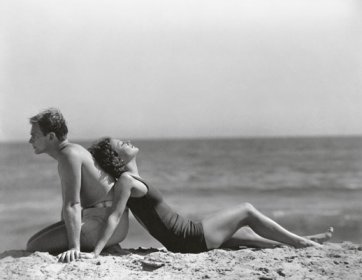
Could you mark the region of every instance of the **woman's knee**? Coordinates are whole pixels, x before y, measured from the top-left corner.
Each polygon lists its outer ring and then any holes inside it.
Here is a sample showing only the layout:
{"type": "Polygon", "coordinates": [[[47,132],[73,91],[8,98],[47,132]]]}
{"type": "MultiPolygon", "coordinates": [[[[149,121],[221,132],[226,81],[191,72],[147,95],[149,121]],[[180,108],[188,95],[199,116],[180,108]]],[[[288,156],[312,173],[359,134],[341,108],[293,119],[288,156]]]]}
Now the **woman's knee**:
{"type": "Polygon", "coordinates": [[[239,205],[241,206],[239,206],[243,215],[247,216],[245,217],[250,217],[254,216],[257,211],[255,207],[250,203],[249,202],[245,202],[241,204],[239,205]]]}

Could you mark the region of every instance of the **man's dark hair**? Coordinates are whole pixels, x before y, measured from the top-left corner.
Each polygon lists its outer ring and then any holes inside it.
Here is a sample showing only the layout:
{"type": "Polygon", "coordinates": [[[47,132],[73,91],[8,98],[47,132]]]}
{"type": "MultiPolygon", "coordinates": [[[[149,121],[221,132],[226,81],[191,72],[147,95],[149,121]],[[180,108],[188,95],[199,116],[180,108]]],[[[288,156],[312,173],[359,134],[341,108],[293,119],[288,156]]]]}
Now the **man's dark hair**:
{"type": "Polygon", "coordinates": [[[65,140],[67,138],[68,130],[65,119],[64,118],[62,114],[58,109],[54,108],[50,108],[45,110],[30,118],[30,122],[33,126],[33,124],[38,124],[43,134],[46,135],[51,132],[55,133],[56,137],[61,141],[65,140]]]}
{"type": "Polygon", "coordinates": [[[124,171],[124,164],[116,151],[112,147],[110,142],[111,138],[105,137],[92,145],[88,150],[102,169],[116,180],[117,180],[124,171]]]}

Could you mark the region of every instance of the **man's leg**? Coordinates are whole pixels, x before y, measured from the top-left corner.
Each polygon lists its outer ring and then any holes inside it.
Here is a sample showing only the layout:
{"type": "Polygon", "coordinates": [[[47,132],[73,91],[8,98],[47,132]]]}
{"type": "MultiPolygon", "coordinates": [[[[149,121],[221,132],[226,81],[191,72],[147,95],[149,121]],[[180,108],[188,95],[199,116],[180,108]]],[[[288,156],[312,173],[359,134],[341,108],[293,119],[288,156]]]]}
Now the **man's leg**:
{"type": "MultiPolygon", "coordinates": [[[[30,238],[27,244],[27,250],[32,252],[37,251],[48,252],[52,254],[59,254],[69,249],[66,228],[64,222],[62,221],[51,225],[41,230],[30,238]]],[[[86,252],[94,250],[94,248],[103,231],[109,212],[109,208],[91,208],[89,209],[85,209],[83,218],[82,219],[82,227],[80,239],[81,250],[86,252]]],[[[114,233],[108,242],[106,247],[114,245],[124,240],[128,231],[128,209],[122,217],[122,218],[114,233]]]]}
{"type": "MultiPolygon", "coordinates": [[[[102,235],[107,222],[107,219],[110,213],[111,208],[88,208],[83,211],[82,225],[81,238],[81,243],[82,251],[93,251],[98,241],[102,235]]],[[[117,227],[108,241],[105,248],[115,245],[123,241],[127,234],[128,230],[129,223],[128,218],[128,210],[125,211],[117,227]]]]}
{"type": "Polygon", "coordinates": [[[27,250],[33,252],[35,251],[48,252],[52,254],[57,254],[62,252],[68,249],[68,243],[66,230],[65,225],[63,221],[51,225],[43,229],[34,235],[30,238],[27,244],[27,250]]]}

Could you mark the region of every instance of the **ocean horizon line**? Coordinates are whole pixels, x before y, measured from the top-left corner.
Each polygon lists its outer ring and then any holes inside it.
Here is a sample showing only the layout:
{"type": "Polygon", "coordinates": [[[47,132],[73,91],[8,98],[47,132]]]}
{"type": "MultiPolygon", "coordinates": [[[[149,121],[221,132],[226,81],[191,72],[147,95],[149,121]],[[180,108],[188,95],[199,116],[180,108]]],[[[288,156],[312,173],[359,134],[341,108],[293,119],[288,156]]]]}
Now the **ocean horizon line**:
{"type": "MultiPolygon", "coordinates": [[[[124,139],[130,139],[136,141],[174,141],[205,140],[209,141],[216,140],[252,140],[257,139],[264,140],[302,139],[355,139],[362,138],[362,134],[345,134],[347,135],[341,134],[319,135],[269,135],[261,136],[259,135],[243,136],[197,136],[163,137],[124,137],[124,139]]],[[[67,138],[73,142],[93,142],[103,137],[87,138],[72,138],[67,138]]],[[[27,143],[28,139],[24,140],[18,139],[0,139],[0,144],[15,143],[27,143]]]]}

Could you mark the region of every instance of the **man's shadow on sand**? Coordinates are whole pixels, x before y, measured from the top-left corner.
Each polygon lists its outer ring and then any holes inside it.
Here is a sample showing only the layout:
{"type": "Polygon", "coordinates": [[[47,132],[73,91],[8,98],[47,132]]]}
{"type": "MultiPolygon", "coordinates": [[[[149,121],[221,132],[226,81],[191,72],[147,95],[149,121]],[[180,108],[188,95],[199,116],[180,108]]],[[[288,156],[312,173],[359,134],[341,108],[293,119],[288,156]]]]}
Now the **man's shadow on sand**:
{"type": "Polygon", "coordinates": [[[9,250],[0,254],[0,260],[7,257],[18,258],[22,257],[26,257],[32,254],[32,252],[30,252],[23,250],[9,250]]]}

